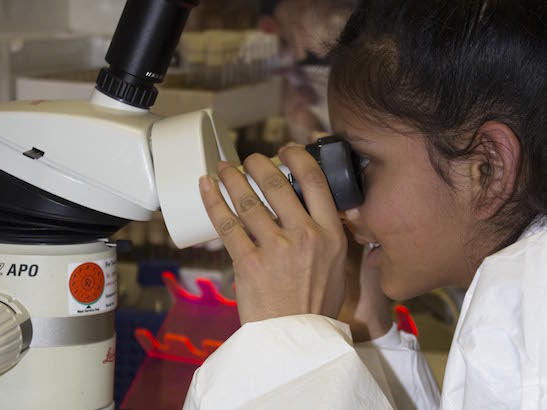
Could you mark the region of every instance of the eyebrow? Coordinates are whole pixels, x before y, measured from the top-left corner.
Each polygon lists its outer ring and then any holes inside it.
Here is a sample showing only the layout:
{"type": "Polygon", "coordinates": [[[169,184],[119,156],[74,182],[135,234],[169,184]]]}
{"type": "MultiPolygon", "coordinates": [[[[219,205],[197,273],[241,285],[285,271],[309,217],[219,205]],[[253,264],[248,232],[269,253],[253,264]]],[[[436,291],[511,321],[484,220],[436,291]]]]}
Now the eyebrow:
{"type": "Polygon", "coordinates": [[[349,142],[363,142],[371,144],[373,144],[377,142],[364,137],[353,135],[351,135],[345,132],[344,132],[336,134],[338,135],[349,142]]]}

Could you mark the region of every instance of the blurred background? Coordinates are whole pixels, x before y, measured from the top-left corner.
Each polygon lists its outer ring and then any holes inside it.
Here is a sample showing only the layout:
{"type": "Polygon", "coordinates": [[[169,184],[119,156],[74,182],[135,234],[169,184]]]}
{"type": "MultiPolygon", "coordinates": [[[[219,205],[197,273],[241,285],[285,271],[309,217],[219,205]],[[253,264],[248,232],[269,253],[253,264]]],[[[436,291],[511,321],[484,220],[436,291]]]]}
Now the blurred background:
{"type": "MultiPolygon", "coordinates": [[[[289,141],[308,143],[313,132],[330,132],[326,96],[329,67],[326,55],[358,0],[201,0],[200,6],[193,10],[166,77],[152,111],[167,117],[208,107],[217,110],[231,129],[230,135],[240,161],[255,151],[273,157],[278,149],[289,141]]],[[[105,65],[104,58],[125,0],[0,0],[0,103],[15,100],[59,99],[86,100],[91,95],[99,68],[105,65]]],[[[159,211],[151,222],[133,222],[111,239],[118,249],[119,305],[116,324],[118,336],[115,395],[117,404],[121,407],[147,353],[135,338],[135,329],[145,328],[155,335],[165,321],[174,299],[165,286],[164,272],[171,272],[181,287],[195,294],[201,293],[195,278],[207,278],[224,297],[233,298],[233,272],[229,256],[219,241],[179,251],[170,239],[159,211]]],[[[463,298],[463,290],[443,289],[414,300],[393,302],[408,308],[416,324],[419,339],[437,379],[441,383],[448,350],[463,298]]],[[[358,250],[352,257],[358,263],[361,254],[358,250]]],[[[154,408],[170,408],[167,403],[154,408]]]]}

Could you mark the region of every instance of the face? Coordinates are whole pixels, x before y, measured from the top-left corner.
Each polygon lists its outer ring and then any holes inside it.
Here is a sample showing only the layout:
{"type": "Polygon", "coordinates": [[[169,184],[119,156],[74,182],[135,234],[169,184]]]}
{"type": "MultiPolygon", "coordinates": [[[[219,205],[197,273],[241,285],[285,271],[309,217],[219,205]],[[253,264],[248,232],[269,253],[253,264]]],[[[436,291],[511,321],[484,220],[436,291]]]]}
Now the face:
{"type": "Polygon", "coordinates": [[[472,196],[467,188],[467,179],[464,172],[460,173],[455,168],[451,174],[455,189],[447,185],[437,173],[431,164],[423,138],[420,134],[401,124],[391,121],[388,126],[359,117],[342,106],[334,95],[329,95],[329,111],[334,132],[345,138],[359,155],[370,160],[364,170],[366,185],[366,199],[360,207],[342,213],[342,219],[352,232],[356,241],[363,245],[380,244],[368,254],[366,264],[379,270],[382,289],[390,298],[405,299],[416,296],[438,287],[468,284],[475,269],[470,267],[467,246],[471,237],[473,224],[471,213],[472,196]]]}

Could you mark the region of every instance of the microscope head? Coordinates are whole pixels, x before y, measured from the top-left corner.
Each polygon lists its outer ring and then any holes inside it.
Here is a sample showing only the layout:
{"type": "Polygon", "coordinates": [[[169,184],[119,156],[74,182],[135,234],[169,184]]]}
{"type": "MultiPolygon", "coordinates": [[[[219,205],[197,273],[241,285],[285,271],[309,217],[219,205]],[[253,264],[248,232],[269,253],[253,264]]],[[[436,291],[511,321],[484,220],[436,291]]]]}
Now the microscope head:
{"type": "Polygon", "coordinates": [[[147,221],[161,204],[165,220],[176,244],[181,247],[214,238],[214,232],[201,203],[198,182],[200,175],[216,175],[215,166],[220,159],[238,162],[237,155],[229,138],[227,129],[215,112],[205,110],[164,119],[145,110],[127,106],[96,91],[90,102],[43,101],[10,103],[0,106],[0,131],[0,189],[3,193],[0,202],[3,227],[0,231],[0,242],[71,243],[93,240],[110,235],[132,220],[147,221]]]}
{"type": "Polygon", "coordinates": [[[54,101],[49,102],[35,101],[10,103],[0,106],[0,154],[1,169],[0,188],[4,193],[0,202],[0,209],[4,220],[4,228],[0,232],[0,240],[10,242],[69,243],[89,240],[107,236],[132,220],[147,220],[158,206],[158,202],[148,141],[149,128],[159,117],[144,110],[128,110],[114,109],[98,102],[54,101]]]}
{"type": "Polygon", "coordinates": [[[151,146],[154,159],[157,188],[163,216],[171,238],[177,247],[184,248],[213,239],[218,236],[209,219],[201,199],[198,182],[200,177],[204,175],[216,176],[216,165],[221,159],[239,163],[236,154],[230,155],[230,142],[227,135],[227,130],[213,112],[201,111],[169,118],[156,122],[151,130],[151,146]]]}
{"type": "MultiPolygon", "coordinates": [[[[158,93],[153,84],[162,81],[191,9],[198,4],[198,0],[156,0],[152,1],[128,0],[126,4],[106,58],[110,66],[101,70],[97,80],[97,87],[90,101],[49,101],[15,102],[0,106],[0,188],[3,194],[0,200],[0,242],[45,243],[69,243],[90,241],[108,236],[132,220],[147,221],[159,205],[149,140],[153,124],[162,118],[148,111],[158,93]]],[[[203,117],[211,118],[206,112],[203,117]]]]}

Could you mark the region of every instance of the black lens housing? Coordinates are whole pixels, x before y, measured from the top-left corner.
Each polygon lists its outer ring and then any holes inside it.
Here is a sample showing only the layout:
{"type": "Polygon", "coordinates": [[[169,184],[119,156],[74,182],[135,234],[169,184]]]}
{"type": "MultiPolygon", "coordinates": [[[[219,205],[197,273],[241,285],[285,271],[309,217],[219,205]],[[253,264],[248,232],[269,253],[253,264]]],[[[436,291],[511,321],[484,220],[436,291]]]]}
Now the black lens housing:
{"type": "Polygon", "coordinates": [[[110,66],[101,70],[97,79],[96,89],[109,96],[124,103],[140,108],[147,109],[153,105],[157,96],[157,90],[153,85],[163,81],[172,57],[192,8],[198,5],[199,0],[128,0],[123,11],[105,59],[110,66]]]}
{"type": "Polygon", "coordinates": [[[100,238],[107,238],[129,223],[129,220],[112,216],[82,206],[49,193],[25,182],[3,171],[0,171],[0,191],[4,194],[0,195],[0,243],[37,244],[66,244],[92,242],[100,238]]]}
{"type": "MultiPolygon", "coordinates": [[[[336,136],[330,136],[319,139],[316,143],[306,145],[306,150],[313,156],[320,166],[326,177],[337,209],[341,211],[351,209],[360,205],[364,202],[365,196],[365,188],[362,175],[359,156],[357,156],[351,148],[348,142],[336,136]]],[[[289,174],[289,180],[300,200],[305,205],[304,198],[301,187],[291,174],[289,174]]]]}

